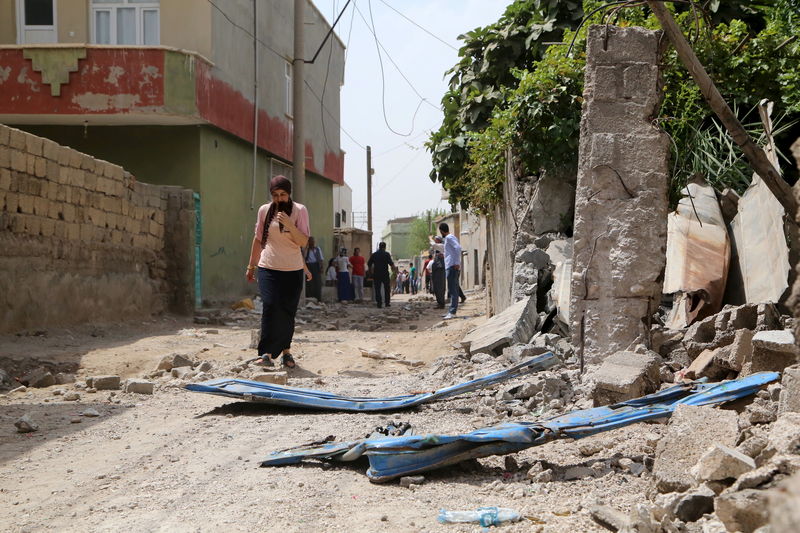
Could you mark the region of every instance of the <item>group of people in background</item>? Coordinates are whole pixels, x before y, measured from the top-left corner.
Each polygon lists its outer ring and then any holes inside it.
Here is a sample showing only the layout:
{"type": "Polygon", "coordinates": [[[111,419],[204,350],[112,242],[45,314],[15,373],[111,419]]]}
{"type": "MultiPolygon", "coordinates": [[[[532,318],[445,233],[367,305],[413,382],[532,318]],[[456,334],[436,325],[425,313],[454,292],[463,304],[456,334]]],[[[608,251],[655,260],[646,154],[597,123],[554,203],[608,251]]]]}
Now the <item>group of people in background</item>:
{"type": "MultiPolygon", "coordinates": [[[[368,269],[372,277],[376,304],[379,308],[390,305],[390,294],[416,294],[424,284],[425,290],[434,295],[439,309],[449,308],[445,319],[455,318],[459,304],[467,300],[460,287],[461,247],[457,238],[451,234],[447,223],[441,223],[439,227],[440,235],[430,237],[430,252],[423,264],[421,274],[413,264],[407,269],[398,270],[394,263],[383,241],[367,261],[358,248],[354,248],[353,255],[349,256],[345,248],[340,249],[338,256],[331,258],[325,271],[325,285],[337,287],[337,300],[362,302],[364,298],[364,282],[368,269]]],[[[323,253],[310,236],[304,256],[311,278],[306,287],[306,295],[321,300],[323,253]]]]}

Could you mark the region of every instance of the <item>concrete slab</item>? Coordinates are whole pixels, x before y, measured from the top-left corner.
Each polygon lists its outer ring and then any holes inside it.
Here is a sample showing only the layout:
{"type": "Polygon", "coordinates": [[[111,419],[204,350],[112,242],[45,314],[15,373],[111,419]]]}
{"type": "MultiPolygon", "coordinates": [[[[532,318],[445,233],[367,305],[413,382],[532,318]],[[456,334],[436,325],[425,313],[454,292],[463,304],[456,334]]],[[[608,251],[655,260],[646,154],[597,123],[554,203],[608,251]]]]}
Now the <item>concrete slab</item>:
{"type": "Polygon", "coordinates": [[[594,406],[598,406],[611,404],[630,399],[637,398],[657,390],[660,382],[659,369],[661,358],[653,352],[643,354],[629,351],[620,351],[609,356],[592,376],[596,383],[593,393],[594,406]]]}
{"type": "Polygon", "coordinates": [[[536,302],[535,295],[517,302],[472,331],[464,337],[461,343],[468,353],[488,353],[494,355],[499,355],[505,347],[515,343],[526,343],[534,333],[538,317],[535,306],[536,302]]]}

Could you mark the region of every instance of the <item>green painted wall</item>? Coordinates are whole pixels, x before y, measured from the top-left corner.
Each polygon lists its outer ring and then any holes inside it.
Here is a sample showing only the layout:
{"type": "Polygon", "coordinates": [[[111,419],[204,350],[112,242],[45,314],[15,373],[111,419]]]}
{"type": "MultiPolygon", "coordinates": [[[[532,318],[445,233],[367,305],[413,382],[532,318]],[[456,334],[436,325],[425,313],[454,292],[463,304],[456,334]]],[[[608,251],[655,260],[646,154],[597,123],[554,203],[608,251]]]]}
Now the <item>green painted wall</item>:
{"type": "Polygon", "coordinates": [[[86,130],[80,126],[48,126],[22,125],[15,127],[49,139],[87,154],[119,165],[129,171],[141,182],[163,185],[177,185],[199,191],[199,150],[198,143],[200,128],[196,126],[91,126],[86,130]]]}
{"type": "MultiPolygon", "coordinates": [[[[203,298],[212,301],[228,301],[238,295],[257,294],[257,287],[245,281],[244,274],[252,241],[258,208],[269,201],[268,185],[269,177],[269,157],[264,151],[259,152],[255,200],[251,211],[252,169],[252,146],[220,130],[213,128],[202,128],[200,147],[200,186],[203,229],[202,261],[203,267],[203,298]]],[[[306,181],[306,204],[309,210],[312,234],[316,237],[328,257],[333,235],[331,224],[333,204],[331,181],[309,174],[306,181]]]]}

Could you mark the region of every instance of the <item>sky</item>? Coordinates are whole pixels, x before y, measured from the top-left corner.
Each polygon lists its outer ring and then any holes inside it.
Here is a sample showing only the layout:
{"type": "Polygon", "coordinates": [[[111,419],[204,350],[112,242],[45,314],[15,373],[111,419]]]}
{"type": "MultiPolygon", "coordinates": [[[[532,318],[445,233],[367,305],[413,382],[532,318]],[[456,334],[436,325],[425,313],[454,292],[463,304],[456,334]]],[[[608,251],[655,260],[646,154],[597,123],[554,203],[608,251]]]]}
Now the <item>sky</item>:
{"type": "MultiPolygon", "coordinates": [[[[496,21],[511,0],[352,0],[335,30],[347,47],[344,84],[341,90],[341,126],[347,133],[341,132],[341,146],[345,153],[345,181],[353,188],[353,212],[366,212],[366,153],[362,146],[372,146],[373,186],[373,245],[380,241],[380,235],[389,219],[415,215],[431,208],[450,209],[447,200],[441,200],[441,186],[430,181],[431,160],[429,152],[423,147],[429,132],[440,127],[442,115],[439,105],[448,85],[444,73],[457,62],[458,35],[496,21]],[[370,4],[378,40],[412,85],[413,90],[381,49],[384,71],[382,79],[375,39],[364,19],[370,22],[370,4]],[[390,6],[446,42],[441,42],[399,15],[390,6]],[[429,102],[422,102],[414,90],[429,102]]],[[[315,0],[317,7],[330,20],[345,6],[346,0],[315,0]]]]}

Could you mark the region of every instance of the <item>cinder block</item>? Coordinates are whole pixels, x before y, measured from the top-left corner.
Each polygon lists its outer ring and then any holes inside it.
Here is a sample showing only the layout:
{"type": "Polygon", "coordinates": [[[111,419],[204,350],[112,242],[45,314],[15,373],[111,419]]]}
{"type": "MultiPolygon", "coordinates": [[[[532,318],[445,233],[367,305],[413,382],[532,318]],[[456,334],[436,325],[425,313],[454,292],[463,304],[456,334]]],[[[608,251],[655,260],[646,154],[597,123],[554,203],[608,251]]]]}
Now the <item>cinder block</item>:
{"type": "Polygon", "coordinates": [[[69,149],[69,166],[76,168],[80,168],[82,158],[83,154],[75,150],[69,149]]]}
{"type": "Polygon", "coordinates": [[[67,237],[69,240],[76,241],[80,240],[80,224],[74,223],[66,223],[67,231],[67,237]]]}
{"type": "Polygon", "coordinates": [[[6,213],[17,213],[18,208],[19,204],[18,205],[19,194],[12,192],[7,192],[5,197],[6,213]]]}
{"type": "Polygon", "coordinates": [[[613,354],[605,359],[603,363],[595,372],[593,377],[596,383],[593,396],[595,406],[611,404],[630,399],[637,398],[645,394],[657,391],[660,382],[659,367],[661,358],[653,352],[642,354],[634,352],[621,351],[613,354]]]}
{"type": "Polygon", "coordinates": [[[26,146],[26,138],[27,134],[17,129],[9,128],[9,146],[18,150],[24,150],[26,146]]]}
{"type": "Polygon", "coordinates": [[[795,343],[794,334],[789,330],[774,330],[770,331],[760,331],[755,334],[752,341],[753,346],[752,361],[744,363],[742,372],[746,375],[752,373],[763,371],[782,371],[787,367],[797,363],[800,351],[795,343]]]}
{"type": "Polygon", "coordinates": [[[96,173],[86,173],[84,176],[84,186],[87,190],[91,191],[95,191],[97,186],[97,177],[96,173]]]}
{"type": "Polygon", "coordinates": [[[32,214],[34,209],[34,198],[27,194],[20,194],[18,198],[19,208],[23,214],[32,214]]]}
{"type": "MultiPolygon", "coordinates": [[[[8,191],[12,190],[11,189],[11,183],[12,175],[10,170],[6,168],[0,168],[0,189],[8,191]]],[[[2,148],[0,148],[0,151],[2,151],[2,148]]]]}
{"type": "Polygon", "coordinates": [[[48,212],[49,202],[47,199],[40,196],[36,196],[38,197],[34,197],[34,214],[35,214],[41,217],[46,217],[48,212]]]}
{"type": "Polygon", "coordinates": [[[45,218],[40,221],[41,225],[41,234],[46,237],[50,237],[54,235],[55,231],[55,221],[51,219],[45,218]]]}
{"type": "Polygon", "coordinates": [[[63,167],[65,166],[69,166],[70,155],[72,151],[70,148],[63,146],[59,146],[58,152],[57,159],[58,164],[63,167]]]}
{"type": "Polygon", "coordinates": [[[48,139],[43,139],[42,152],[43,157],[49,160],[53,161],[57,161],[58,158],[59,146],[56,142],[48,139]]]}
{"type": "Polygon", "coordinates": [[[63,219],[67,222],[76,222],[76,210],[74,205],[70,204],[63,204],[62,209],[63,219]]]}
{"type": "Polygon", "coordinates": [[[6,146],[0,145],[0,168],[10,168],[11,162],[10,156],[11,150],[6,146]]]}
{"type": "Polygon", "coordinates": [[[6,126],[2,125],[0,125],[0,145],[5,145],[7,146],[9,144],[10,128],[6,126]]]}
{"type": "Polygon", "coordinates": [[[84,187],[85,184],[84,171],[75,167],[74,169],[71,169],[70,178],[70,185],[77,187],[84,187]]]}
{"type": "Polygon", "coordinates": [[[70,180],[70,175],[71,169],[67,166],[59,166],[57,179],[59,183],[65,184],[69,184],[70,180]]]}
{"type": "Polygon", "coordinates": [[[10,168],[17,171],[22,172],[27,172],[27,160],[26,155],[23,151],[11,149],[10,154],[10,168]]]}
{"type": "Polygon", "coordinates": [[[93,230],[93,226],[89,224],[79,224],[80,240],[85,243],[89,243],[93,241],[94,232],[93,230]]]}
{"type": "Polygon", "coordinates": [[[80,168],[89,172],[95,172],[97,163],[96,159],[88,155],[84,155],[81,160],[80,168]]]}
{"type": "Polygon", "coordinates": [[[28,134],[26,137],[26,146],[25,148],[27,152],[36,156],[42,156],[42,138],[34,135],[28,134]]]}
{"type": "Polygon", "coordinates": [[[35,170],[35,163],[36,157],[31,154],[25,154],[26,162],[26,167],[25,172],[33,177],[35,170]]]}
{"type": "Polygon", "coordinates": [[[36,157],[34,165],[34,175],[37,177],[44,178],[47,174],[47,160],[42,157],[36,157]]]}

